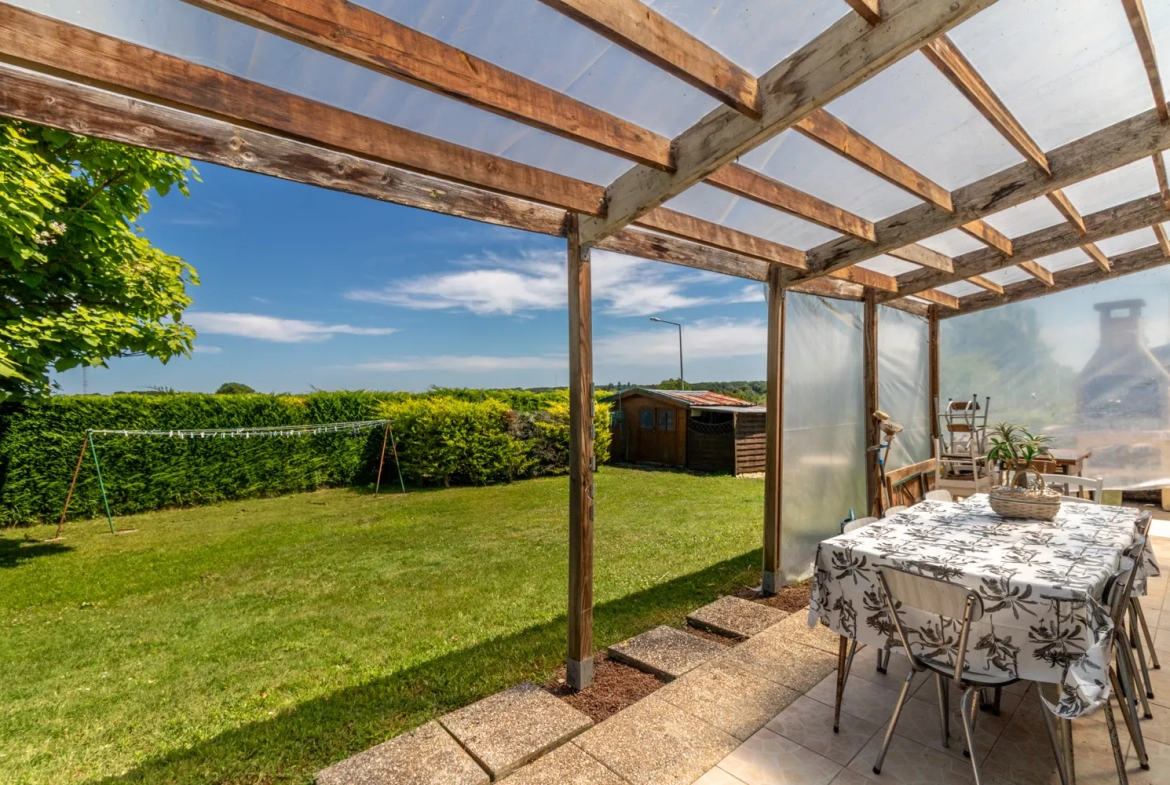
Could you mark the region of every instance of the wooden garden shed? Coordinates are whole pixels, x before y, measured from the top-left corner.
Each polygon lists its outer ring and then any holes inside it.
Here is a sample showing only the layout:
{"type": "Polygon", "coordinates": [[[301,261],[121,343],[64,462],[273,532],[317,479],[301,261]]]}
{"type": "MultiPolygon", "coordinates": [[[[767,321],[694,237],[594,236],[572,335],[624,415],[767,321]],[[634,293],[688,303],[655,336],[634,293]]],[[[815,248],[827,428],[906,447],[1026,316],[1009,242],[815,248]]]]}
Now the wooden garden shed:
{"type": "Polygon", "coordinates": [[[611,420],[612,443],[611,454],[617,461],[678,467],[707,472],[731,472],[737,475],[764,472],[766,430],[765,421],[766,408],[738,398],[708,391],[678,391],[635,387],[620,391],[610,398],[615,408],[611,420]]]}

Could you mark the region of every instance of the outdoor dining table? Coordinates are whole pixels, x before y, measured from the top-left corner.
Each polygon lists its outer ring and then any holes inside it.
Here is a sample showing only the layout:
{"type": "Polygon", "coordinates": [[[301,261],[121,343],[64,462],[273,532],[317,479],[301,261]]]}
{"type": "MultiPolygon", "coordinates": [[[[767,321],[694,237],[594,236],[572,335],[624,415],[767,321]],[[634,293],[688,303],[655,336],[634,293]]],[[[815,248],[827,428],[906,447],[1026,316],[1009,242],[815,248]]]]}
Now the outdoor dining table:
{"type": "MultiPolygon", "coordinates": [[[[1118,569],[1123,553],[1137,538],[1138,509],[1066,501],[1053,521],[1006,519],[992,512],[986,494],[978,494],[960,502],[921,502],[903,512],[819,543],[815,562],[808,624],[822,623],[846,639],[896,650],[902,648],[880,593],[876,570],[888,565],[974,589],[983,600],[986,615],[973,626],[965,671],[1061,685],[1059,703],[1049,705],[1058,716],[1071,719],[1094,710],[1108,695],[1109,646],[1112,623],[1100,601],[1107,579],[1118,569]]],[[[961,622],[908,608],[901,620],[911,640],[920,642],[931,656],[945,659],[956,652],[961,622]]],[[[1146,578],[1160,573],[1150,548],[1140,566],[1134,590],[1144,595],[1146,578]]]]}

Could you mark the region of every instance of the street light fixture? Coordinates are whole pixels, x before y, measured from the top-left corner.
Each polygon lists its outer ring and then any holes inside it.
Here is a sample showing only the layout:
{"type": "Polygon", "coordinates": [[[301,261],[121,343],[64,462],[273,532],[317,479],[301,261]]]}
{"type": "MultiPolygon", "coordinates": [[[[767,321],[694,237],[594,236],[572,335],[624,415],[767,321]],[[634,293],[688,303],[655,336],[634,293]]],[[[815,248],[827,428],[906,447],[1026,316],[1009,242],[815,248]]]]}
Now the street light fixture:
{"type": "Polygon", "coordinates": [[[675,326],[678,328],[679,338],[680,390],[686,390],[685,385],[683,367],[683,353],[682,326],[680,323],[664,320],[657,317],[649,317],[651,321],[675,326]]]}

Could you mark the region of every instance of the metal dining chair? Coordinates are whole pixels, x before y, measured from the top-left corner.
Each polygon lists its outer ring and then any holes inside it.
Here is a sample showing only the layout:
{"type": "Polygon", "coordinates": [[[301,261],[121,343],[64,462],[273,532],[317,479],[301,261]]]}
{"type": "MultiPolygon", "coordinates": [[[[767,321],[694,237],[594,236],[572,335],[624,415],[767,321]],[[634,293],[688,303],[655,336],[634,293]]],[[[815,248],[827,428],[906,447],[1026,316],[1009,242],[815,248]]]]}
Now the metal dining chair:
{"type": "MultiPolygon", "coordinates": [[[[1113,692],[1122,707],[1123,717],[1142,770],[1150,770],[1147,752],[1136,711],[1137,700],[1135,696],[1138,685],[1124,625],[1125,617],[1133,590],[1139,563],[1133,557],[1142,555],[1146,544],[1145,537],[1140,537],[1125,553],[1118,569],[1107,581],[1103,593],[1103,599],[1113,625],[1112,648],[1116,669],[1110,664],[1108,675],[1113,692]]],[[[1123,757],[1114,726],[1110,730],[1115,759],[1119,759],[1119,777],[1123,785],[1128,781],[1122,772],[1124,768],[1123,757]]],[[[1105,701],[1103,706],[1107,722],[1112,722],[1112,708],[1109,701],[1105,701]]],[[[1146,718],[1151,717],[1146,705],[1146,718]]]]}
{"type": "Polygon", "coordinates": [[[974,644],[970,635],[972,625],[984,616],[984,605],[977,591],[964,586],[913,573],[891,566],[883,566],[876,571],[888,617],[892,622],[905,653],[909,658],[912,666],[904,682],[885,735],[873,772],[879,775],[900,715],[908,699],[912,680],[917,673],[930,672],[934,674],[938,692],[943,744],[949,747],[949,693],[945,680],[952,679],[963,693],[960,713],[975,785],[982,785],[974,741],[975,719],[979,706],[977,698],[983,690],[1005,687],[1020,680],[1014,677],[978,674],[964,671],[969,644],[974,644]],[[954,661],[942,661],[926,655],[916,653],[903,626],[901,616],[908,608],[954,620],[962,620],[954,661]]]}
{"type": "MultiPolygon", "coordinates": [[[[1128,611],[1131,647],[1137,652],[1147,699],[1155,699],[1149,674],[1149,667],[1160,671],[1160,665],[1142,605],[1136,593],[1131,592],[1128,611]]],[[[1146,510],[1136,523],[1135,527],[1148,544],[1149,531],[1153,520],[1152,513],[1146,510]]],[[[1140,572],[1145,556],[1144,550],[1135,560],[1140,572]]]]}
{"type": "Polygon", "coordinates": [[[944,489],[928,491],[924,496],[924,500],[946,502],[953,502],[953,496],[951,492],[944,489]]]}
{"type": "Polygon", "coordinates": [[[1057,486],[1063,488],[1061,500],[1071,502],[1100,504],[1102,499],[1104,482],[1104,478],[1086,478],[1075,475],[1040,474],[1040,476],[1048,486],[1057,486]],[[1087,489],[1091,492],[1091,500],[1069,495],[1074,487],[1079,493],[1087,489]]]}

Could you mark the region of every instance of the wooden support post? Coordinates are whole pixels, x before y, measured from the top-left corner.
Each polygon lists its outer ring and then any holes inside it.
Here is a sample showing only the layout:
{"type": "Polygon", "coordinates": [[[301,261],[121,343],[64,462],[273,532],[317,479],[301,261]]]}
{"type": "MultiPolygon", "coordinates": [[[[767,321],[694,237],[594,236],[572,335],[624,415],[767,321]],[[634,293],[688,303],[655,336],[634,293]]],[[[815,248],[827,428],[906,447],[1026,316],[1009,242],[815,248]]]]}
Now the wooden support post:
{"type": "Polygon", "coordinates": [[[783,427],[784,345],[786,293],[781,284],[781,268],[774,266],[770,272],[768,282],[768,326],[767,337],[765,496],[764,515],[762,593],[768,595],[774,594],[783,586],[782,565],[783,427]]]}
{"type": "Polygon", "coordinates": [[[877,305],[874,289],[867,289],[864,298],[863,325],[864,343],[864,401],[866,488],[866,515],[880,516],[881,489],[878,446],[882,443],[878,420],[873,416],[879,409],[878,381],[878,322],[877,305]]]}
{"type": "Polygon", "coordinates": [[[592,624],[593,602],[593,521],[594,515],[593,452],[593,392],[591,294],[591,265],[589,248],[580,246],[579,215],[570,213],[566,219],[568,250],[570,441],[569,471],[570,491],[569,514],[569,582],[567,680],[571,688],[580,690],[592,685],[594,673],[592,624]]]}
{"type": "Polygon", "coordinates": [[[939,336],[939,320],[938,316],[939,306],[931,305],[929,309],[928,320],[928,377],[931,447],[931,455],[936,458],[935,447],[939,438],[938,410],[940,393],[939,336]]]}

